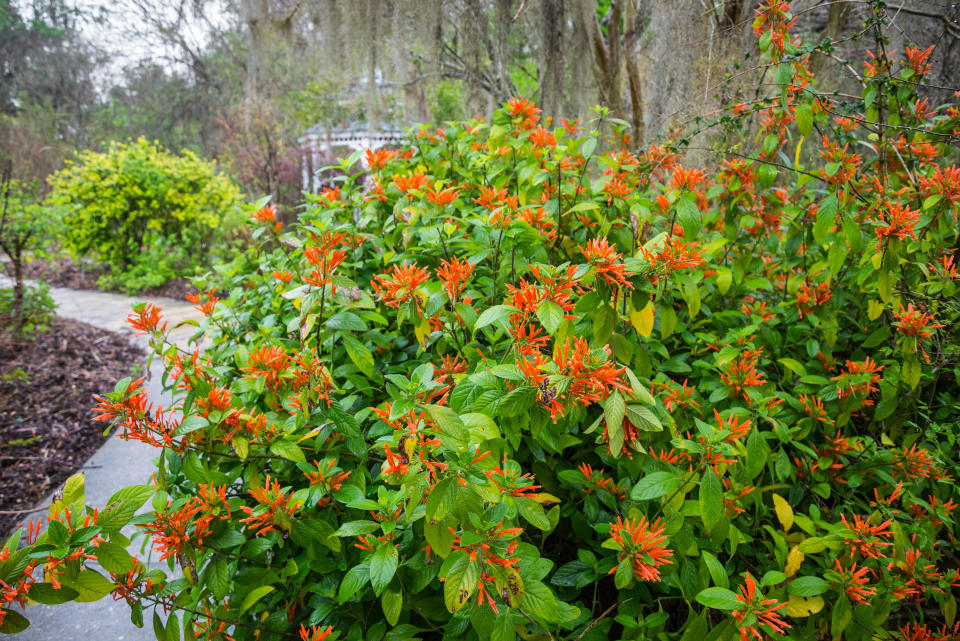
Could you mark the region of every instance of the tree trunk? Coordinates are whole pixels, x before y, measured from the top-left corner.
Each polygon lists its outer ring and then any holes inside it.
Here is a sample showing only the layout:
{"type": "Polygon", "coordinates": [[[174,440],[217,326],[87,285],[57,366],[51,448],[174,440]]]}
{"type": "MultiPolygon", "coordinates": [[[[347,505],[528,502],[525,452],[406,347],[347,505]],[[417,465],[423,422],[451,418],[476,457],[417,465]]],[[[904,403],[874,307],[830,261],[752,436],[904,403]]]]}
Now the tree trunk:
{"type": "Polygon", "coordinates": [[[563,41],[564,29],[564,0],[542,0],[542,39],[540,69],[540,105],[544,115],[555,119],[561,115],[565,67],[563,41]]]}

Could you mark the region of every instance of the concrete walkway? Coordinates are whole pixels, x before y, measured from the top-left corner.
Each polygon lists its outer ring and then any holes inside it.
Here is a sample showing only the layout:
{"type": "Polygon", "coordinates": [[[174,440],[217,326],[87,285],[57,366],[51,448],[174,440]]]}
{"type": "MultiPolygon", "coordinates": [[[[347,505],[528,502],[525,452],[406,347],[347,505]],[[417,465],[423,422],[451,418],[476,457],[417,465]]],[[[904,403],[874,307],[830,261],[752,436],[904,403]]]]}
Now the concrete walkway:
{"type": "MultiPolygon", "coordinates": [[[[70,603],[54,606],[37,605],[28,607],[25,614],[32,624],[22,633],[8,637],[20,641],[151,641],[156,639],[150,622],[152,615],[149,610],[144,613],[145,627],[137,628],[130,622],[130,609],[124,601],[113,601],[109,596],[92,603],[70,603]]],[[[144,337],[135,338],[125,319],[137,302],[150,302],[162,308],[164,318],[171,328],[181,321],[189,319],[201,319],[202,315],[188,303],[162,298],[139,299],[111,293],[52,288],[49,293],[57,304],[59,315],[130,336],[132,340],[147,348],[144,337]]],[[[155,468],[153,462],[159,450],[143,443],[111,438],[80,468],[85,475],[86,504],[102,508],[116,490],[129,485],[148,483],[155,468]]],[[[144,385],[151,401],[165,406],[172,400],[161,389],[162,362],[155,358],[144,385]]],[[[196,327],[186,326],[172,330],[171,338],[184,349],[196,327]]],[[[131,545],[130,552],[145,558],[140,551],[141,539],[131,545]]],[[[0,276],[0,288],[12,286],[10,281],[0,276]]]]}

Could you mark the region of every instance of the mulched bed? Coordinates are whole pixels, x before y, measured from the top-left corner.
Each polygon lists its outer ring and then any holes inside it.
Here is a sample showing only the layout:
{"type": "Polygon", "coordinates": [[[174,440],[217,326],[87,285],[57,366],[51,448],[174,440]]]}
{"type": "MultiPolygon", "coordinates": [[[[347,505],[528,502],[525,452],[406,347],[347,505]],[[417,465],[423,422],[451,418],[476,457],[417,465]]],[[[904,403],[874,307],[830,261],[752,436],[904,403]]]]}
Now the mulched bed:
{"type": "Polygon", "coordinates": [[[54,489],[79,468],[105,441],[103,424],[92,422],[94,395],[111,391],[116,381],[131,374],[135,365],[144,361],[145,353],[121,335],[68,319],[57,318],[49,331],[28,342],[15,342],[0,332],[0,536],[10,531],[54,489]]]}
{"type": "MultiPolygon", "coordinates": [[[[88,290],[98,290],[97,280],[106,271],[95,264],[79,264],[67,256],[56,256],[24,264],[25,278],[44,282],[54,287],[88,290]]],[[[168,282],[162,286],[143,290],[139,294],[143,296],[171,298],[177,300],[184,300],[186,294],[197,290],[185,277],[168,282]]]]}

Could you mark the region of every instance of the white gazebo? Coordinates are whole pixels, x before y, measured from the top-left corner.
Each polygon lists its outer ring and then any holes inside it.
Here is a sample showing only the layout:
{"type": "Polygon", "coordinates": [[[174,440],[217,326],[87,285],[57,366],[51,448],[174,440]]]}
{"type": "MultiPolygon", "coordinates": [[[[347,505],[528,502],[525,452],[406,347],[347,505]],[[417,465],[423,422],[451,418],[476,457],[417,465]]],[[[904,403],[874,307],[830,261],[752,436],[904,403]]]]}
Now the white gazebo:
{"type": "MultiPolygon", "coordinates": [[[[298,140],[303,153],[302,180],[303,191],[318,192],[322,186],[319,171],[334,149],[347,149],[351,152],[367,150],[375,150],[385,146],[396,144],[405,137],[405,132],[397,128],[383,126],[373,129],[366,123],[352,123],[344,127],[328,128],[317,125],[310,127],[298,140]]],[[[361,162],[365,163],[365,159],[361,157],[361,162]]]]}

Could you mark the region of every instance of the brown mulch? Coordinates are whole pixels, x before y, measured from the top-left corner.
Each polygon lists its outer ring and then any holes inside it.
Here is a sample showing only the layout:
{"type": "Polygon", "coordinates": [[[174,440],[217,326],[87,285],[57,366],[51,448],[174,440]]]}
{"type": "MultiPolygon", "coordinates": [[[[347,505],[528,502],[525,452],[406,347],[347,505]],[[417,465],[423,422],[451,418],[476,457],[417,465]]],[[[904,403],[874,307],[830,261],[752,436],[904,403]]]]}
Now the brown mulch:
{"type": "MultiPolygon", "coordinates": [[[[25,278],[44,282],[51,286],[85,290],[98,290],[97,279],[107,271],[94,263],[79,264],[68,256],[63,255],[33,261],[24,264],[25,278]]],[[[166,297],[183,301],[186,295],[197,290],[186,278],[178,278],[159,287],[149,288],[138,293],[143,296],[158,297],[166,297]]]]}
{"type": "Polygon", "coordinates": [[[57,318],[48,332],[41,334],[33,341],[12,341],[8,335],[0,333],[0,536],[11,530],[54,489],[84,464],[106,439],[103,435],[104,424],[91,421],[95,395],[111,391],[116,381],[131,374],[135,365],[144,362],[145,353],[121,335],[68,319],[57,318]]]}

